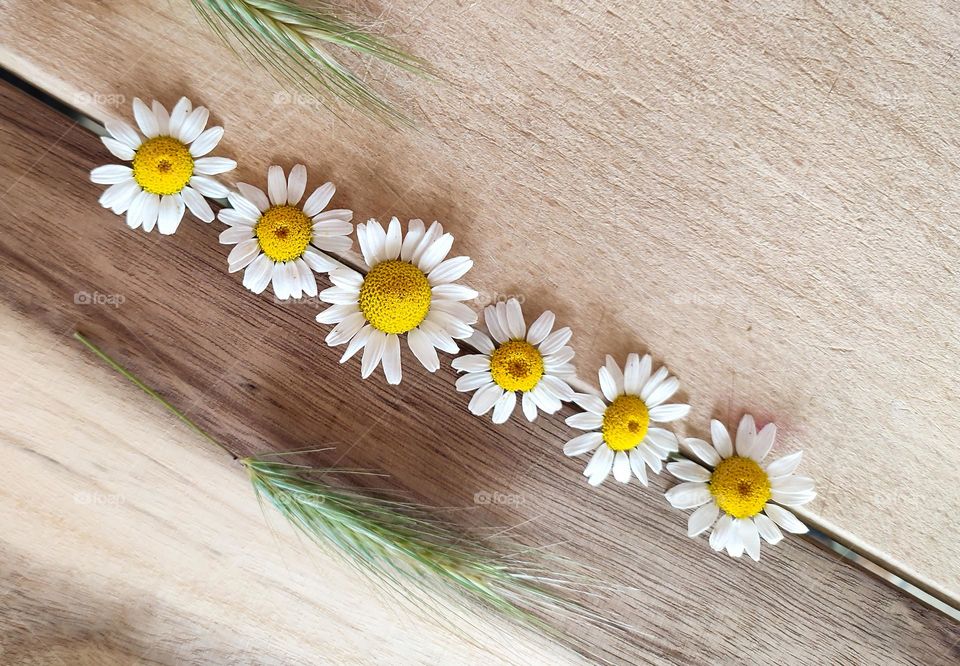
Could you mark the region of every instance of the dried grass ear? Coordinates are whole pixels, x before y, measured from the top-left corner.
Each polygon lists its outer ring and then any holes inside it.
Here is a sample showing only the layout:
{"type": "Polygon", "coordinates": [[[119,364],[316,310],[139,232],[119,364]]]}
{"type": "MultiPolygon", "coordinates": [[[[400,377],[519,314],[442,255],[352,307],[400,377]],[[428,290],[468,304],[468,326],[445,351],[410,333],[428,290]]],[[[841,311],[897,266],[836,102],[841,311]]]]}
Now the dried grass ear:
{"type": "MultiPolygon", "coordinates": [[[[191,0],[197,12],[223,41],[236,51],[237,45],[278,80],[288,83],[294,93],[302,93],[336,113],[333,102],[340,102],[378,119],[392,127],[414,126],[411,120],[325,49],[332,44],[421,76],[431,76],[427,62],[405,52],[361,25],[342,18],[342,10],[324,2],[314,2],[308,7],[285,0],[191,0]]],[[[275,99],[278,103],[292,100],[290,93],[278,93],[275,99]]]]}

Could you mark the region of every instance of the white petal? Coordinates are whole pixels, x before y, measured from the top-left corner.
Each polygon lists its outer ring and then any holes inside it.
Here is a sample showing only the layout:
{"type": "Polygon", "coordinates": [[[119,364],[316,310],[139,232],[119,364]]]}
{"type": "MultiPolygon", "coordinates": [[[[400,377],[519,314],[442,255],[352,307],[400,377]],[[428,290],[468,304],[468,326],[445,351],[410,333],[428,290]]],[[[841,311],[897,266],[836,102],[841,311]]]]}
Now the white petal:
{"type": "Polygon", "coordinates": [[[538,413],[536,402],[533,396],[528,392],[524,392],[522,398],[522,408],[524,415],[528,421],[532,422],[536,420],[538,413]]]}
{"type": "Polygon", "coordinates": [[[179,136],[180,141],[186,144],[192,143],[201,133],[206,125],[209,115],[209,111],[203,107],[198,107],[187,115],[181,126],[179,136]]]}
{"type": "Polygon", "coordinates": [[[468,392],[476,390],[494,381],[489,371],[477,371],[479,372],[468,373],[458,378],[455,383],[455,387],[458,392],[468,392]]]}
{"type": "Polygon", "coordinates": [[[745,551],[754,561],[760,561],[760,538],[757,527],[752,519],[739,520],[739,533],[744,546],[745,551]]]}
{"type": "Polygon", "coordinates": [[[178,137],[184,121],[192,109],[192,103],[185,97],[181,97],[175,105],[170,113],[168,128],[166,133],[172,137],[178,137]]]}
{"type": "Polygon", "coordinates": [[[526,335],[526,326],[519,301],[515,298],[510,298],[506,303],[506,308],[508,331],[512,339],[524,339],[526,335]]]}
{"type": "Polygon", "coordinates": [[[737,558],[741,557],[744,551],[744,544],[740,526],[740,520],[734,518],[732,521],[730,531],[727,538],[726,548],[729,555],[737,558]]]}
{"type": "Polygon", "coordinates": [[[555,321],[555,314],[549,310],[542,313],[531,325],[526,336],[527,342],[535,346],[540,344],[551,332],[555,321]]]}
{"type": "Polygon", "coordinates": [[[494,405],[503,393],[503,389],[494,383],[490,383],[480,388],[474,394],[467,408],[474,414],[479,416],[488,412],[494,405]]]}
{"type": "Polygon", "coordinates": [[[454,339],[444,330],[439,326],[425,319],[419,327],[428,337],[436,349],[450,353],[456,353],[460,350],[454,339]]]}
{"type": "Polygon", "coordinates": [[[352,288],[332,287],[319,292],[319,298],[324,302],[337,305],[348,305],[357,303],[359,295],[358,291],[352,288]]]}
{"type": "Polygon", "coordinates": [[[433,271],[446,257],[452,247],[453,237],[450,233],[443,235],[425,249],[417,263],[420,270],[427,274],[433,271]]]}
{"type": "Polygon", "coordinates": [[[436,307],[431,307],[424,322],[431,322],[447,332],[455,339],[464,339],[468,338],[472,335],[473,331],[469,324],[445,312],[436,307]]]}
{"type": "Polygon", "coordinates": [[[752,518],[758,530],[760,536],[766,541],[772,545],[774,545],[783,539],[783,535],[775,523],[764,513],[760,513],[752,518]]]}
{"type": "Polygon", "coordinates": [[[496,424],[501,424],[507,421],[515,408],[516,402],[516,393],[512,391],[506,391],[497,401],[493,409],[492,421],[496,424]]]}
{"type": "MultiPolygon", "coordinates": [[[[419,261],[426,250],[433,245],[436,240],[440,238],[443,232],[442,227],[438,222],[434,221],[422,236],[416,247],[414,248],[409,261],[415,265],[419,265],[419,261]]],[[[412,226],[414,221],[410,221],[412,226]]]]}
{"type": "Polygon", "coordinates": [[[538,385],[528,392],[533,398],[537,405],[538,409],[548,414],[554,414],[562,408],[562,403],[550,393],[542,388],[542,386],[538,385]]]}
{"type": "Polygon", "coordinates": [[[574,397],[573,401],[583,409],[601,416],[605,413],[606,405],[599,397],[593,395],[577,393],[574,397]]]}
{"type": "Polygon", "coordinates": [[[371,325],[366,325],[349,342],[343,355],[340,360],[341,365],[348,360],[360,350],[365,348],[371,334],[375,330],[371,325]]]}
{"type": "Polygon", "coordinates": [[[816,499],[816,492],[790,493],[782,491],[772,490],[771,497],[773,501],[783,505],[792,507],[804,505],[816,499]]]}
{"type": "Polygon", "coordinates": [[[341,268],[331,272],[329,276],[332,283],[337,286],[356,290],[358,294],[364,278],[361,274],[349,268],[341,268]]]}
{"type": "Polygon", "coordinates": [[[314,273],[304,261],[301,257],[295,260],[301,283],[301,288],[304,295],[311,298],[317,296],[318,290],[316,280],[314,273]]]}
{"type": "Polygon", "coordinates": [[[337,346],[351,340],[367,323],[363,314],[359,312],[354,312],[343,318],[328,334],[325,339],[326,344],[330,346],[337,346]]]}
{"type": "Polygon", "coordinates": [[[132,229],[138,228],[142,222],[142,215],[147,199],[152,195],[145,191],[141,191],[136,195],[128,208],[126,222],[128,227],[132,229]]]}
{"type": "Polygon", "coordinates": [[[432,296],[434,300],[440,300],[463,301],[475,299],[478,295],[477,291],[468,287],[457,284],[440,284],[438,285],[432,285],[432,296]]]}
{"type": "Polygon", "coordinates": [[[667,378],[669,374],[666,367],[661,367],[647,380],[640,394],[642,399],[646,400],[653,391],[667,378]]]}
{"type": "Polygon", "coordinates": [[[297,265],[295,261],[290,261],[285,263],[285,269],[287,276],[287,283],[291,298],[298,299],[302,297],[302,284],[297,265]]]}
{"type": "Polygon", "coordinates": [[[334,305],[316,315],[316,321],[321,324],[336,324],[342,321],[352,314],[359,312],[358,304],[354,303],[352,304],[342,304],[334,305]]]}
{"type": "Polygon", "coordinates": [[[502,343],[510,339],[507,331],[502,328],[499,322],[499,317],[497,316],[495,306],[491,305],[484,308],[484,321],[489,332],[497,343],[502,343]]]}
{"type": "Polygon", "coordinates": [[[662,423],[671,422],[686,417],[690,411],[690,406],[685,404],[663,404],[649,409],[649,417],[651,421],[662,423]]]}
{"type": "Polygon", "coordinates": [[[194,173],[205,175],[216,175],[231,171],[235,169],[237,165],[235,160],[227,158],[213,156],[215,157],[205,157],[195,160],[194,165],[194,173]]]}
{"type": "Polygon", "coordinates": [[[602,432],[589,432],[580,435],[566,442],[563,451],[566,456],[575,456],[592,451],[603,442],[602,432]]]}
{"type": "Polygon", "coordinates": [[[268,195],[270,200],[273,205],[285,205],[287,202],[287,184],[283,169],[279,166],[273,165],[268,168],[268,195]]]}
{"type": "Polygon", "coordinates": [[[431,270],[428,277],[429,283],[433,286],[445,285],[454,282],[464,276],[473,266],[473,262],[469,257],[463,256],[459,256],[444,261],[431,270]]]}
{"type": "Polygon", "coordinates": [[[153,113],[141,99],[137,98],[133,98],[133,112],[138,125],[141,131],[146,137],[151,138],[158,136],[160,132],[160,129],[156,118],[153,113]]]}
{"type": "Polygon", "coordinates": [[[719,507],[714,501],[710,501],[697,509],[688,519],[688,537],[693,538],[704,532],[712,526],[717,519],[719,512],[719,507]]]}
{"type": "Polygon", "coordinates": [[[490,370],[490,358],[482,354],[472,354],[459,357],[452,361],[452,366],[457,370],[461,372],[481,372],[490,370]]]}
{"type": "Polygon", "coordinates": [[[646,470],[646,465],[644,460],[637,447],[629,452],[629,455],[631,468],[634,474],[644,486],[648,486],[648,480],[646,470]]]}
{"type": "Polygon", "coordinates": [[[364,380],[370,376],[380,363],[386,344],[387,335],[381,331],[373,329],[370,333],[363,352],[361,367],[361,376],[364,380]]]}
{"type": "Polygon", "coordinates": [[[206,223],[212,222],[215,216],[210,206],[204,197],[192,188],[186,185],[180,193],[186,206],[194,216],[206,223]]]}
{"type": "Polygon", "coordinates": [[[250,264],[261,252],[258,241],[254,237],[237,243],[227,257],[229,272],[233,273],[240,270],[250,264]]]}
{"type": "Polygon", "coordinates": [[[155,194],[149,194],[144,203],[141,215],[141,221],[144,231],[149,232],[154,228],[157,222],[159,211],[160,197],[155,194]]]}
{"type": "Polygon", "coordinates": [[[424,226],[422,220],[416,219],[409,221],[407,234],[404,237],[402,244],[400,257],[404,261],[410,261],[414,251],[421,240],[425,232],[424,226]]]}
{"type": "Polygon", "coordinates": [[[315,190],[308,198],[304,204],[303,211],[308,217],[313,218],[324,210],[329,203],[335,193],[335,187],[332,182],[327,182],[315,190]]]}
{"type": "MultiPolygon", "coordinates": [[[[261,189],[246,183],[238,182],[236,185],[243,198],[250,204],[259,211],[255,216],[249,207],[245,207],[244,212],[249,213],[253,220],[259,218],[259,213],[264,212],[270,208],[270,202],[266,195],[261,189]]],[[[231,205],[233,205],[233,200],[231,199],[231,205]]],[[[218,159],[216,158],[207,158],[210,159],[218,159]]]]}
{"type": "Polygon", "coordinates": [[[554,397],[563,402],[569,402],[573,400],[575,393],[571,387],[566,382],[561,379],[545,373],[542,377],[538,385],[549,391],[554,397]]]}
{"type": "Polygon", "coordinates": [[[679,380],[675,377],[669,377],[658,386],[649,396],[645,401],[649,408],[655,407],[661,404],[675,394],[679,387],[679,380]]]}
{"type": "Polygon", "coordinates": [[[567,417],[565,421],[568,426],[582,430],[595,430],[601,428],[603,423],[602,417],[591,412],[581,412],[567,417]]]}
{"type": "Polygon", "coordinates": [[[587,467],[590,471],[589,476],[584,472],[588,477],[588,483],[593,486],[598,486],[607,478],[612,468],[616,454],[608,446],[601,446],[597,450],[587,467]]]}
{"type": "Polygon", "coordinates": [[[764,507],[764,513],[769,517],[781,528],[786,531],[791,533],[802,534],[808,532],[808,528],[794,516],[794,514],[786,509],[773,504],[767,503],[764,507]]]}
{"type": "Polygon", "coordinates": [[[304,261],[313,270],[320,273],[326,273],[343,267],[341,264],[324,253],[310,247],[305,250],[303,257],[304,261]]]}
{"type": "Polygon", "coordinates": [[[641,444],[635,448],[639,453],[648,466],[655,474],[659,474],[662,469],[662,462],[659,456],[651,447],[641,444]]]}
{"type": "Polygon", "coordinates": [[[538,348],[541,354],[548,355],[558,352],[562,347],[566,346],[572,336],[572,330],[568,327],[564,327],[554,331],[547,336],[538,348]]]}
{"type": "Polygon", "coordinates": [[[154,100],[151,107],[158,124],[160,134],[166,134],[168,130],[170,117],[165,107],[159,101],[154,100]]]}
{"type": "Polygon", "coordinates": [[[772,448],[775,440],[777,430],[776,425],[772,423],[768,423],[755,437],[751,458],[760,463],[768,454],[772,448]]]}
{"type": "Polygon", "coordinates": [[[386,338],[382,360],[384,372],[388,384],[397,385],[401,383],[402,375],[401,366],[399,337],[395,334],[388,334],[386,338]]]}
{"type": "Polygon", "coordinates": [[[243,281],[243,286],[252,292],[258,294],[262,293],[271,282],[274,262],[270,258],[265,255],[259,255],[247,268],[244,274],[243,281]]]}
{"type": "Polygon", "coordinates": [[[126,166],[109,164],[95,168],[90,173],[90,179],[93,183],[102,184],[114,184],[132,180],[132,169],[126,166]]]}
{"type": "Polygon", "coordinates": [[[477,314],[467,305],[463,303],[454,301],[434,301],[431,305],[431,311],[436,312],[442,312],[448,314],[456,320],[465,324],[472,324],[477,322],[477,314]]]}
{"type": "Polygon", "coordinates": [[[130,149],[134,150],[138,149],[142,142],[140,135],[128,124],[122,121],[116,120],[106,120],[104,124],[107,131],[113,138],[126,146],[130,149]]]}
{"type": "Polygon", "coordinates": [[[315,236],[312,240],[312,245],[320,249],[328,252],[341,253],[350,250],[352,246],[352,240],[348,237],[343,235],[331,236],[315,236]]]}
{"type": "Polygon", "coordinates": [[[657,450],[664,457],[670,453],[677,451],[679,447],[677,438],[675,434],[667,430],[649,426],[644,441],[657,450]]]}
{"type": "Polygon", "coordinates": [[[746,413],[741,419],[738,428],[736,438],[736,452],[740,455],[746,457],[750,457],[756,435],[755,423],[753,417],[746,413]]]}
{"type": "Polygon", "coordinates": [[[205,196],[216,198],[224,198],[228,196],[229,190],[222,183],[210,177],[199,175],[192,175],[188,184],[205,196]]]}
{"type": "Polygon", "coordinates": [[[639,395],[642,388],[642,382],[640,378],[641,369],[640,364],[640,356],[636,353],[629,353],[624,368],[624,392],[631,395],[639,395]]]}
{"type": "Polygon", "coordinates": [[[157,227],[160,234],[169,235],[175,233],[182,219],[184,212],[184,204],[182,198],[177,195],[166,195],[161,197],[158,213],[157,227]]]}
{"type": "Polygon", "coordinates": [[[691,461],[679,461],[667,463],[667,469],[677,478],[685,481],[708,482],[711,476],[710,472],[696,463],[691,461]]]}
{"type": "Polygon", "coordinates": [[[439,359],[436,350],[425,333],[418,328],[415,328],[407,333],[407,343],[414,355],[428,372],[434,372],[439,369],[440,365],[439,359]]]}
{"type": "Polygon", "coordinates": [[[613,466],[613,473],[616,480],[622,483],[629,483],[631,476],[631,472],[628,454],[624,451],[618,451],[615,455],[613,466]]]}
{"type": "Polygon", "coordinates": [[[295,205],[299,203],[304,193],[307,181],[307,172],[306,167],[302,164],[296,164],[290,171],[287,182],[287,203],[291,205],[295,205]]]}
{"type": "Polygon", "coordinates": [[[383,259],[388,260],[393,260],[398,258],[400,253],[402,242],[402,231],[400,223],[396,217],[392,217],[388,227],[384,247],[384,255],[383,259]]]}
{"type": "Polygon", "coordinates": [[[771,480],[771,488],[774,492],[778,492],[796,494],[803,494],[813,492],[816,484],[812,478],[801,476],[790,476],[786,477],[780,477],[771,480]]]}
{"type": "Polygon", "coordinates": [[[227,224],[233,224],[243,222],[251,225],[256,223],[261,216],[261,212],[255,204],[244,196],[238,193],[232,192],[228,192],[227,197],[231,209],[222,209],[219,216],[220,220],[227,224]],[[235,211],[229,219],[225,219],[224,214],[227,210],[231,210],[235,211]]]}
{"type": "Polygon", "coordinates": [[[733,454],[733,446],[726,428],[719,420],[713,419],[711,422],[711,435],[713,446],[722,459],[730,458],[733,454]]]}
{"type": "Polygon", "coordinates": [[[771,480],[777,478],[787,476],[793,473],[799,465],[803,455],[803,451],[797,451],[780,458],[766,465],[765,469],[771,480]]]}
{"type": "Polygon", "coordinates": [[[684,447],[693,455],[711,467],[716,467],[721,460],[720,456],[712,446],[704,440],[695,438],[685,438],[683,442],[684,447]]]}
{"type": "Polygon", "coordinates": [[[605,366],[610,376],[615,382],[617,395],[620,395],[624,393],[624,378],[622,370],[615,360],[611,355],[607,354],[605,366]]]}
{"type": "Polygon", "coordinates": [[[709,542],[710,546],[716,551],[720,551],[724,549],[728,540],[730,534],[733,528],[733,520],[730,515],[724,514],[715,525],[710,537],[709,542]]]}
{"type": "Polygon", "coordinates": [[[189,151],[194,158],[200,158],[212,151],[219,143],[222,138],[225,130],[217,125],[206,130],[199,135],[195,141],[190,144],[189,151]]]}
{"type": "Polygon", "coordinates": [[[282,262],[275,262],[272,268],[272,285],[275,296],[279,300],[286,300],[290,294],[290,290],[287,281],[287,272],[282,262]]]}
{"type": "Polygon", "coordinates": [[[618,397],[617,386],[616,382],[606,366],[602,366],[599,370],[599,377],[601,389],[605,398],[610,402],[612,402],[618,397]]]}
{"type": "Polygon", "coordinates": [[[244,226],[231,226],[222,231],[219,236],[219,242],[222,244],[234,244],[254,238],[254,232],[252,227],[244,226]]]}
{"type": "Polygon", "coordinates": [[[346,236],[351,234],[353,230],[353,225],[348,221],[337,219],[330,219],[328,220],[322,220],[314,223],[312,229],[314,233],[314,237],[325,237],[346,236]]]}
{"type": "Polygon", "coordinates": [[[712,500],[712,498],[709,488],[705,483],[695,482],[684,482],[669,489],[665,494],[665,496],[672,506],[679,509],[688,509],[700,506],[712,500]]]}
{"type": "Polygon", "coordinates": [[[135,155],[135,150],[127,145],[128,144],[111,137],[105,136],[100,138],[102,142],[112,154],[120,159],[129,161],[133,159],[135,155]]]}

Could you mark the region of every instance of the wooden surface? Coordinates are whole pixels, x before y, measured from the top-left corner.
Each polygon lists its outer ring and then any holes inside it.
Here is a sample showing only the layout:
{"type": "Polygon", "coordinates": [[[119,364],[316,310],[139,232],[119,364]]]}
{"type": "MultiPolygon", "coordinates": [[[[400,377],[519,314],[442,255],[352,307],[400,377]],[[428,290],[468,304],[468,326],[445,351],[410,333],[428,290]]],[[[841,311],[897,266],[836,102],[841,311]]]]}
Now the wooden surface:
{"type": "MultiPolygon", "coordinates": [[[[673,369],[693,409],[686,430],[701,436],[711,415],[734,421],[743,410],[779,423],[782,447],[806,449],[804,472],[817,478],[820,497],[810,508],[819,523],[960,599],[957,530],[946,530],[960,504],[960,410],[956,409],[960,319],[958,170],[960,62],[955,56],[960,20],[956,3],[849,1],[604,2],[470,3],[459,0],[425,0],[369,5],[401,42],[434,62],[445,83],[401,79],[393,92],[425,120],[422,133],[393,133],[355,116],[350,127],[308,101],[285,93],[267,74],[238,62],[194,16],[187,0],[37,2],[4,0],[0,61],[25,77],[96,118],[127,117],[133,96],[156,96],[170,103],[184,93],[209,106],[228,130],[220,152],[241,162],[236,178],[261,183],[268,163],[307,162],[315,176],[337,182],[340,203],[366,216],[441,219],[477,263],[469,277],[487,301],[518,294],[533,308],[552,307],[574,329],[580,374],[592,382],[601,355],[647,349],[673,369]]],[[[221,270],[225,258],[211,253],[210,274],[221,270]]],[[[327,354],[313,339],[298,350],[327,354]]]]}
{"type": "Polygon", "coordinates": [[[204,442],[61,335],[50,333],[4,307],[0,309],[0,356],[5,377],[0,396],[7,416],[0,438],[7,480],[0,489],[0,523],[4,527],[0,557],[0,663],[7,665],[56,665],[197,664],[234,665],[345,664],[531,663],[543,659],[556,663],[579,663],[577,656],[489,618],[475,626],[451,620],[460,633],[440,629],[336,559],[303,543],[270,508],[262,512],[243,470],[220,451],[204,442]]]}
{"type": "MultiPolygon", "coordinates": [[[[388,387],[381,378],[361,383],[355,367],[337,365],[337,356],[322,347],[312,307],[252,296],[222,270],[223,249],[211,241],[211,228],[186,223],[174,238],[133,234],[109,213],[90,204],[97,192],[84,175],[101,157],[96,137],[7,86],[0,102],[0,135],[5,156],[0,165],[0,179],[8,184],[0,241],[0,275],[5,305],[47,333],[21,332],[42,348],[68,343],[69,331],[79,328],[239,453],[315,445],[336,445],[336,451],[317,457],[317,462],[380,469],[391,475],[391,484],[437,506],[459,508],[457,519],[466,527],[509,526],[518,539],[576,557],[620,589],[596,602],[598,609],[635,626],[629,634],[608,628],[571,627],[602,657],[616,663],[635,663],[948,664],[960,658],[958,625],[804,539],[793,538],[765,551],[761,563],[734,562],[685,537],[685,515],[671,510],[661,494],[671,482],[657,477],[649,488],[606,486],[598,491],[578,482],[580,465],[562,457],[563,413],[532,425],[516,421],[499,428],[466,412],[466,397],[450,391],[455,378],[448,366],[431,376],[409,363],[401,387],[388,387]],[[75,303],[78,292],[124,296],[119,306],[75,303]],[[503,503],[477,503],[477,492],[508,497],[503,503]]],[[[43,470],[65,475],[52,461],[73,445],[75,420],[61,418],[59,402],[48,404],[36,392],[65,390],[81,404],[88,393],[97,407],[75,426],[107,441],[82,452],[83,476],[97,478],[104,469],[119,484],[144,474],[123,459],[132,445],[162,460],[168,475],[186,465],[189,480],[200,484],[212,464],[193,470],[192,458],[174,455],[170,437],[140,435],[147,424],[125,405],[143,405],[135,389],[101,404],[86,383],[74,384],[73,374],[46,374],[47,361],[31,361],[13,345],[4,348],[4,372],[36,387],[33,394],[12,383],[4,395],[18,418],[4,433],[20,449],[43,445],[40,456],[18,453],[34,466],[15,478],[43,494],[43,470]],[[51,431],[66,435],[51,442],[51,431]]],[[[152,582],[141,568],[119,564],[106,582],[72,560],[108,548],[54,511],[42,515],[54,527],[75,533],[80,554],[62,554],[49,573],[4,583],[26,599],[44,598],[65,588],[59,604],[18,602],[14,607],[13,644],[28,643],[38,623],[82,625],[86,607],[114,589],[132,585],[170,595],[184,584],[175,571],[152,582]],[[76,588],[39,585],[42,580],[67,580],[80,576],[76,588]]],[[[114,648],[140,653],[148,648],[139,632],[153,615],[115,606],[114,648]]],[[[270,630],[227,638],[237,620],[232,612],[222,616],[216,643],[238,663],[247,663],[246,651],[272,640],[270,630]]],[[[320,568],[311,594],[349,609],[368,592],[335,579],[320,568]]],[[[175,522],[202,531],[224,513],[196,494],[197,515],[178,500],[175,522]]],[[[16,529],[5,540],[5,568],[31,561],[20,550],[29,542],[37,553],[60,550],[16,529]]],[[[376,662],[379,644],[351,636],[343,654],[347,663],[376,662]]],[[[4,526],[35,505],[7,490],[4,526]]],[[[130,516],[116,527],[149,537],[155,530],[130,516]]],[[[215,559],[227,526],[221,524],[209,544],[215,559]]],[[[94,627],[86,633],[97,646],[107,628],[94,627]]],[[[282,589],[261,591],[277,603],[285,603],[282,589]]],[[[240,526],[243,535],[258,529],[251,517],[240,526]]],[[[154,615],[173,614],[178,598],[154,615]]],[[[312,643],[295,646],[310,653],[324,646],[312,643]]],[[[303,630],[303,621],[290,631],[291,640],[303,630]]],[[[313,630],[327,630],[321,614],[313,630]]],[[[90,388],[104,381],[92,372],[90,388]]],[[[540,653],[532,662],[554,662],[540,653]]]]}

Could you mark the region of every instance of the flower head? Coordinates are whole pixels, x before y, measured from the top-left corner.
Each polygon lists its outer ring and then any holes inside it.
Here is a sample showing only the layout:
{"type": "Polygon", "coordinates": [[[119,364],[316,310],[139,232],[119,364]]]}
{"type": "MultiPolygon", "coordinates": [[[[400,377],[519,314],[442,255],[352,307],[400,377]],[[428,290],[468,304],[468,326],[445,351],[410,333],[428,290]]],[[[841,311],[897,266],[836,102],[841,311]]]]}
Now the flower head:
{"type": "Polygon", "coordinates": [[[482,415],[493,409],[493,423],[504,423],[513,412],[517,401],[517,391],[522,394],[522,410],[529,421],[535,420],[539,409],[549,414],[559,411],[562,401],[571,401],[575,393],[565,380],[576,374],[571,362],[575,352],[568,345],[572,332],[566,327],[553,331],[555,316],[550,310],[545,312],[527,329],[519,301],[513,298],[487,307],[484,313],[486,325],[493,340],[478,329],[467,342],[481,353],[462,356],[453,361],[453,368],[466,373],[456,383],[457,391],[475,391],[469,405],[471,413],[482,415]]]}
{"type": "Polygon", "coordinates": [[[220,198],[227,196],[227,187],[210,177],[235,169],[235,160],[219,157],[206,157],[218,144],[224,133],[223,128],[216,126],[204,129],[210,113],[203,106],[193,109],[190,100],[183,96],[170,112],[158,101],[153,101],[151,109],[137,97],[133,101],[133,109],[137,124],[144,137],[126,122],[110,120],[105,123],[108,135],[101,139],[110,152],[120,159],[131,162],[131,166],[117,165],[100,166],[90,171],[93,183],[110,185],[100,197],[100,204],[118,214],[126,214],[127,225],[133,229],[141,227],[148,232],[156,227],[161,234],[174,234],[187,208],[199,219],[209,224],[215,217],[205,197],[220,198]]]}
{"type": "Polygon", "coordinates": [[[801,460],[802,452],[796,452],[764,465],[763,461],[773,446],[776,434],[776,425],[768,424],[757,433],[752,415],[745,415],[740,422],[736,436],[736,448],[723,424],[716,420],[711,421],[712,445],[700,439],[684,439],[684,448],[705,465],[689,460],[668,463],[668,470],[683,482],[667,491],[666,498],[674,507],[684,509],[697,508],[688,521],[688,536],[695,537],[713,526],[709,542],[714,551],[726,550],[731,556],[740,557],[745,551],[755,560],[760,561],[760,537],[772,545],[783,539],[780,528],[793,533],[803,533],[808,530],[790,511],[778,505],[797,506],[810,502],[816,496],[813,479],[792,474],[801,460]]]}
{"type": "Polygon", "coordinates": [[[670,431],[651,424],[672,422],[687,415],[690,408],[685,404],[663,404],[679,389],[679,382],[663,366],[653,373],[651,356],[630,353],[623,371],[609,354],[605,366],[599,369],[599,378],[604,399],[589,394],[576,394],[574,400],[585,412],[568,417],[566,423],[572,427],[589,431],[565,443],[564,454],[571,456],[594,452],[583,473],[594,487],[603,482],[612,470],[617,481],[627,483],[634,474],[645,486],[647,482],[646,467],[658,474],[662,468],[662,460],[678,448],[676,436],[670,431]]]}
{"type": "Polygon", "coordinates": [[[262,293],[271,282],[277,299],[297,298],[318,295],[314,272],[328,272],[343,266],[325,252],[344,252],[351,248],[352,211],[344,209],[324,210],[335,193],[334,185],[328,182],[314,190],[301,207],[300,202],[306,190],[307,175],[306,166],[299,164],[292,167],[288,178],[280,166],[271,166],[268,170],[268,193],[245,183],[237,183],[239,192],[229,192],[228,197],[230,207],[222,209],[218,216],[220,221],[230,226],[219,235],[221,244],[235,244],[227,259],[230,273],[246,268],[242,284],[255,293],[262,293]]]}
{"type": "Polygon", "coordinates": [[[319,298],[333,306],[316,316],[320,324],[336,324],[325,340],[331,346],[348,343],[341,364],[363,349],[360,374],[366,379],[382,363],[388,383],[397,384],[401,382],[400,335],[406,335],[409,348],[427,370],[434,373],[439,367],[438,349],[451,353],[459,351],[455,340],[471,337],[477,317],[473,310],[462,302],[477,297],[477,291],[454,283],[472,267],[473,261],[464,256],[446,259],[454,239],[437,221],[427,229],[421,220],[411,220],[404,236],[398,219],[393,217],[386,232],[376,219],[357,225],[356,231],[362,254],[368,270],[365,275],[346,267],[338,268],[329,274],[334,286],[320,293],[319,298]]]}

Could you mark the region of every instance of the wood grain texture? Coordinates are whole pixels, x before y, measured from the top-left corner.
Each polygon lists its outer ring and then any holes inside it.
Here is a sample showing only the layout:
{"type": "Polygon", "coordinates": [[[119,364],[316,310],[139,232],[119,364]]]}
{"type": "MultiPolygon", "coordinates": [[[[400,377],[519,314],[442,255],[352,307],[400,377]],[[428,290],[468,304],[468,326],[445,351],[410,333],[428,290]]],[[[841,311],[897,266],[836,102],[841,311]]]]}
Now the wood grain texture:
{"type": "Polygon", "coordinates": [[[0,365],[6,378],[0,393],[7,416],[0,437],[6,480],[0,491],[0,627],[0,663],[11,666],[165,664],[267,665],[312,664],[525,664],[543,659],[562,664],[583,663],[575,655],[484,615],[473,625],[448,618],[455,630],[442,628],[375,586],[342,561],[301,541],[270,508],[262,512],[243,470],[221,451],[206,443],[79,348],[5,308],[0,306],[0,365]]]}
{"type": "Polygon", "coordinates": [[[309,101],[286,94],[266,73],[239,63],[194,16],[187,0],[33,2],[5,0],[2,63],[96,117],[127,116],[133,95],[155,96],[170,102],[185,93],[207,105],[227,130],[223,151],[239,159],[238,179],[261,183],[267,164],[305,161],[317,176],[337,182],[342,204],[365,216],[440,219],[458,236],[458,248],[477,260],[470,279],[487,301],[518,293],[533,308],[551,307],[574,331],[581,375],[592,382],[601,355],[647,349],[675,370],[694,409],[686,428],[701,435],[711,415],[733,421],[742,410],[779,423],[783,447],[806,449],[805,470],[817,477],[820,497],[811,507],[819,522],[960,598],[957,530],[945,530],[960,503],[960,410],[956,410],[960,283],[958,279],[958,60],[954,56],[960,22],[956,4],[794,0],[783,3],[607,2],[468,3],[461,0],[420,0],[371,6],[404,43],[436,64],[444,83],[402,80],[394,87],[398,97],[429,120],[421,133],[395,134],[354,116],[349,127],[309,101]]]}
{"type": "MultiPolygon", "coordinates": [[[[6,156],[0,165],[0,182],[12,183],[4,196],[5,215],[0,236],[0,269],[7,306],[56,335],[80,328],[236,452],[335,444],[337,450],[316,460],[388,471],[393,485],[439,507],[472,508],[455,514],[465,527],[508,526],[521,542],[539,545],[559,543],[556,552],[575,556],[615,585],[628,586],[596,602],[600,610],[634,624],[635,632],[572,626],[602,657],[618,663],[766,663],[947,664],[958,659],[958,625],[803,539],[793,538],[765,551],[761,563],[732,562],[685,536],[686,515],[670,509],[661,494],[671,482],[657,477],[649,488],[608,486],[596,491],[579,482],[579,464],[562,456],[559,443],[567,432],[560,415],[532,424],[516,421],[498,428],[465,412],[466,397],[451,391],[454,375],[448,366],[429,376],[406,357],[403,385],[389,388],[381,378],[359,382],[356,367],[337,365],[337,356],[320,345],[323,330],[312,321],[313,306],[253,297],[221,269],[222,250],[210,241],[211,228],[187,222],[173,238],[130,233],[115,217],[89,204],[98,191],[84,177],[100,155],[96,137],[7,87],[0,103],[0,131],[6,156]],[[119,306],[76,304],[75,294],[82,292],[124,296],[119,306]],[[509,502],[478,505],[476,493],[503,493],[509,502]]],[[[25,410],[27,422],[50,419],[39,407],[25,410]]]]}

